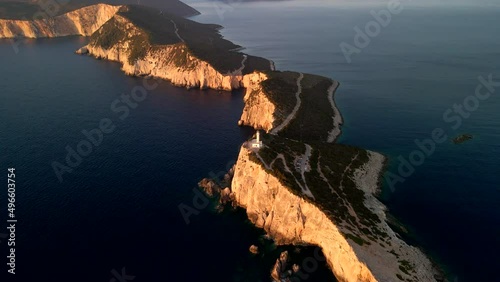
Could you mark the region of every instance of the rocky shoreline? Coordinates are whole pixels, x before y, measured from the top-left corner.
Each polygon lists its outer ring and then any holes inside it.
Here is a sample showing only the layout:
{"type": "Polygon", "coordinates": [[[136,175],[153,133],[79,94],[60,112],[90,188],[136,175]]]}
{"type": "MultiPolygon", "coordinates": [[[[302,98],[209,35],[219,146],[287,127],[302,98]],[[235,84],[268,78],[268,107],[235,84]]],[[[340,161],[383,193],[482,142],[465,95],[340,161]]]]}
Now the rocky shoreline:
{"type": "MultiPolygon", "coordinates": [[[[258,227],[263,228],[278,245],[308,245],[321,247],[325,255],[328,264],[339,281],[401,281],[404,274],[397,274],[396,270],[407,267],[403,272],[411,273],[409,281],[445,281],[442,276],[429,259],[417,248],[406,244],[383,220],[381,226],[389,235],[385,247],[378,244],[360,245],[343,235],[345,231],[343,226],[334,224],[325,213],[310,203],[306,199],[296,196],[258,164],[253,162],[248,156],[254,152],[242,147],[237,163],[225,177],[220,184],[210,179],[205,179],[200,182],[200,187],[208,194],[214,195],[214,191],[225,191],[225,196],[220,198],[220,205],[228,205],[227,199],[231,200],[230,206],[237,206],[245,208],[250,220],[258,227]],[[391,251],[385,250],[389,246],[393,247],[391,251]],[[221,187],[214,190],[214,186],[221,187]]],[[[366,170],[359,170],[356,176],[356,181],[360,188],[364,190],[367,196],[366,205],[375,211],[381,217],[385,219],[385,206],[378,201],[373,194],[378,183],[381,170],[384,166],[385,160],[383,156],[372,152],[370,160],[365,167],[370,167],[366,170]]]]}

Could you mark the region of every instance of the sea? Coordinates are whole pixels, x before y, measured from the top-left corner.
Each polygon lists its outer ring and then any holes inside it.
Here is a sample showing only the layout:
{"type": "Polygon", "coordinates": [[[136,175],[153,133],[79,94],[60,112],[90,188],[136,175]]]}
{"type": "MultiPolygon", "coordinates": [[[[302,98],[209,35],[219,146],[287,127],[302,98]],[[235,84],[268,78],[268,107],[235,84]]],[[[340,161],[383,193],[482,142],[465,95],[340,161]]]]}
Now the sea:
{"type": "MultiPolygon", "coordinates": [[[[222,175],[235,162],[240,144],[254,132],[236,125],[243,107],[242,91],[224,92],[178,88],[164,82],[125,76],[117,64],[74,54],[88,40],[80,37],[0,42],[0,179],[7,184],[8,168],[16,168],[16,275],[6,274],[9,253],[7,229],[0,229],[1,277],[14,281],[270,281],[269,272],[280,252],[287,249],[299,265],[314,255],[314,248],[272,245],[262,230],[253,227],[242,210],[217,212],[215,204],[201,197],[196,187],[201,178],[222,175]],[[90,146],[85,140],[100,127],[108,130],[90,146]],[[68,153],[79,148],[87,153],[80,160],[68,153]],[[54,171],[55,164],[67,165],[60,179],[54,171]],[[259,255],[252,255],[248,248],[254,244],[260,247],[259,255]],[[128,103],[125,98],[139,93],[141,100],[128,103]]],[[[221,33],[228,39],[246,48],[243,52],[272,59],[279,70],[292,70],[328,76],[341,82],[335,98],[344,119],[343,132],[339,142],[383,153],[389,159],[380,196],[391,214],[408,231],[401,235],[428,254],[446,273],[451,282],[496,282],[500,248],[500,95],[500,86],[492,87],[500,78],[500,6],[493,1],[473,2],[308,1],[300,0],[263,2],[219,1],[185,1],[203,13],[192,20],[223,25],[221,33]],[[359,29],[364,35],[375,16],[389,13],[390,17],[379,29],[368,30],[369,43],[360,44],[359,29]],[[491,95],[484,99],[474,99],[477,87],[490,76],[491,95]],[[439,128],[447,138],[424,151],[418,144],[429,144],[439,128]],[[455,145],[451,139],[467,132],[474,139],[455,145]],[[405,159],[414,169],[399,171],[405,159]],[[467,110],[460,115],[454,110],[461,104],[467,110]]],[[[336,281],[326,266],[320,263],[302,281],[336,281]]],[[[0,197],[2,224],[7,227],[7,188],[6,184],[0,197]]]]}

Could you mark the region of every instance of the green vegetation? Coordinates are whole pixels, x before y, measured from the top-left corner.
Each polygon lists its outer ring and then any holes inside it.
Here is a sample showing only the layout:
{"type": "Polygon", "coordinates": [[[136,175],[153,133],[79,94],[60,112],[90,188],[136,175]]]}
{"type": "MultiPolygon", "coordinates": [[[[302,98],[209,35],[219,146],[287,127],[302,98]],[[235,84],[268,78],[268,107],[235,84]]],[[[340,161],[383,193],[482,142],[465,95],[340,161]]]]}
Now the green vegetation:
{"type": "Polygon", "coordinates": [[[405,260],[401,260],[400,262],[399,260],[399,269],[404,273],[408,275],[410,275],[410,272],[414,272],[414,267],[409,261],[405,260]]]}
{"type": "Polygon", "coordinates": [[[325,142],[328,136],[328,132],[332,130],[333,126],[333,118],[335,114],[328,99],[328,90],[332,83],[330,79],[313,75],[305,74],[302,82],[301,105],[295,117],[286,128],[281,131],[280,135],[299,140],[319,140],[325,142]]]}
{"type": "MultiPolygon", "coordinates": [[[[149,40],[152,45],[169,45],[179,43],[181,42],[175,33],[174,26],[167,16],[163,16],[159,14],[158,10],[146,7],[134,5],[130,5],[120,10],[118,14],[128,19],[147,34],[149,40]]],[[[172,18],[175,16],[171,15],[168,17],[172,18]]]]}
{"type": "MultiPolygon", "coordinates": [[[[56,16],[87,6],[101,3],[113,5],[118,5],[136,4],[138,0],[122,0],[118,1],[114,0],[89,0],[67,1],[57,1],[53,2],[44,0],[0,0],[0,19],[20,19],[31,20],[35,18],[56,16]],[[57,6],[51,5],[51,4],[56,2],[61,4],[57,6]]],[[[157,9],[161,9],[173,14],[180,16],[190,16],[200,14],[195,9],[178,0],[163,0],[161,1],[152,3],[148,3],[148,5],[153,6],[157,9]]]]}
{"type": "MultiPolygon", "coordinates": [[[[92,36],[90,44],[109,49],[118,43],[126,40],[130,43],[131,53],[129,59],[130,63],[145,56],[150,49],[163,45],[169,45],[182,44],[195,57],[207,62],[223,74],[232,72],[241,68],[244,54],[238,51],[242,48],[223,38],[219,32],[221,26],[212,24],[203,24],[192,21],[182,16],[197,14],[197,11],[177,0],[169,0],[160,5],[169,13],[162,12],[157,8],[134,5],[125,6],[117,13],[133,22],[140,30],[140,34],[130,35],[126,27],[117,23],[116,19],[111,20],[92,36]],[[176,26],[178,34],[183,38],[184,42],[176,35],[176,26]]],[[[32,19],[37,12],[43,12],[43,5],[38,5],[34,2],[0,2],[0,18],[21,19],[32,19]]],[[[270,70],[270,62],[266,59],[252,56],[248,56],[242,74],[250,73],[256,70],[270,70]]],[[[57,7],[56,12],[50,16],[62,14],[98,2],[93,0],[88,0],[75,3],[71,2],[57,7]]],[[[183,63],[188,62],[186,53],[178,53],[179,57],[172,58],[178,66],[184,67],[183,63]]],[[[132,1],[126,1],[122,4],[126,4],[132,1]]]]}
{"type": "MultiPolygon", "coordinates": [[[[327,142],[328,134],[333,128],[333,118],[335,113],[328,98],[328,90],[332,85],[333,81],[328,78],[309,74],[305,74],[301,82],[302,90],[300,95],[301,105],[295,117],[279,134],[280,136],[301,141],[318,141],[327,142]]],[[[277,124],[281,124],[286,117],[292,112],[297,102],[295,95],[298,89],[297,84],[299,73],[295,72],[282,72],[274,71],[272,72],[266,72],[269,78],[261,83],[264,91],[269,99],[273,104],[278,105],[275,115],[275,120],[277,124]]]]}
{"type": "Polygon", "coordinates": [[[147,35],[142,34],[141,34],[134,36],[132,39],[133,44],[130,45],[130,49],[131,51],[129,57],[129,63],[132,64],[136,61],[140,59],[143,59],[147,54],[148,49],[149,50],[150,46],[147,35]]]}
{"type": "Polygon", "coordinates": [[[370,244],[361,238],[356,236],[349,233],[346,233],[345,235],[346,239],[350,239],[354,241],[356,243],[361,246],[365,244],[366,243],[370,244]]]}
{"type": "MultiPolygon", "coordinates": [[[[260,150],[259,154],[266,164],[271,164],[280,153],[285,159],[285,164],[279,159],[274,162],[271,173],[286,187],[290,189],[295,194],[310,201],[323,210],[333,221],[345,227],[349,232],[344,232],[346,237],[361,245],[377,241],[381,244],[388,238],[388,234],[377,226],[381,222],[378,216],[365,206],[365,192],[357,188],[354,178],[354,173],[368,161],[368,154],[365,150],[346,145],[326,143],[329,131],[332,130],[335,113],[328,98],[328,90],[333,84],[333,80],[323,77],[309,74],[305,74],[302,80],[301,105],[294,118],[277,136],[264,136],[264,142],[267,146],[260,150]],[[310,170],[304,173],[304,180],[301,174],[296,168],[295,160],[305,153],[307,142],[312,148],[312,153],[309,159],[310,170]],[[307,185],[314,196],[314,200],[303,193],[302,188],[307,185]]],[[[265,93],[271,102],[278,106],[275,115],[276,123],[280,124],[293,110],[296,104],[297,81],[300,74],[295,72],[266,72],[268,79],[261,84],[265,93]]],[[[258,157],[251,155],[252,161],[262,164],[258,157]]]]}
{"type": "Polygon", "coordinates": [[[397,257],[395,258],[399,258],[399,255],[393,250],[389,251],[389,253],[393,254],[395,256],[397,257]]]}
{"type": "Polygon", "coordinates": [[[279,105],[276,110],[275,117],[276,124],[280,124],[292,111],[296,103],[295,94],[298,90],[296,81],[299,76],[299,74],[295,72],[268,72],[268,79],[261,83],[262,87],[268,98],[274,105],[279,105]]]}
{"type": "Polygon", "coordinates": [[[105,49],[109,49],[121,41],[125,40],[127,37],[126,31],[119,27],[116,19],[113,18],[103,25],[101,29],[100,29],[91,36],[91,42],[104,48],[105,49]]]}
{"type": "Polygon", "coordinates": [[[112,18],[93,34],[90,41],[92,45],[101,47],[105,49],[109,49],[121,42],[124,42],[128,40],[130,49],[129,62],[131,65],[137,60],[145,57],[150,47],[148,34],[142,31],[138,33],[132,33],[121,24],[120,24],[116,18],[112,18]]]}
{"type": "MultiPolygon", "coordinates": [[[[377,227],[380,222],[380,218],[365,206],[365,193],[357,188],[354,180],[354,172],[368,161],[368,151],[346,145],[325,143],[328,133],[332,129],[334,112],[328,98],[328,90],[332,85],[332,80],[324,77],[305,74],[301,82],[302,90],[300,97],[302,104],[293,120],[276,136],[264,136],[266,147],[258,151],[265,163],[270,164],[280,153],[286,159],[285,164],[280,160],[275,161],[271,173],[278,178],[281,183],[295,194],[311,202],[323,210],[333,221],[345,227],[345,236],[362,245],[379,240],[384,242],[388,235],[377,227]],[[311,169],[303,175],[296,168],[295,159],[306,152],[304,141],[313,147],[310,159],[311,169]],[[302,188],[307,185],[315,199],[305,196],[302,188]]],[[[190,68],[189,54],[209,63],[222,73],[230,72],[241,67],[243,54],[235,50],[240,47],[222,38],[218,30],[219,26],[198,23],[169,14],[159,14],[157,10],[136,6],[128,6],[118,13],[133,22],[140,32],[130,33],[113,21],[108,22],[95,37],[93,42],[107,48],[123,40],[129,40],[132,48],[131,62],[144,55],[145,49],[168,45],[173,48],[166,59],[172,61],[179,67],[190,68]]],[[[248,56],[244,73],[262,68],[269,78],[261,84],[267,96],[278,108],[275,118],[279,123],[294,110],[296,103],[297,81],[300,73],[269,71],[269,60],[248,56]]],[[[264,166],[256,155],[251,155],[252,161],[264,166]]]]}

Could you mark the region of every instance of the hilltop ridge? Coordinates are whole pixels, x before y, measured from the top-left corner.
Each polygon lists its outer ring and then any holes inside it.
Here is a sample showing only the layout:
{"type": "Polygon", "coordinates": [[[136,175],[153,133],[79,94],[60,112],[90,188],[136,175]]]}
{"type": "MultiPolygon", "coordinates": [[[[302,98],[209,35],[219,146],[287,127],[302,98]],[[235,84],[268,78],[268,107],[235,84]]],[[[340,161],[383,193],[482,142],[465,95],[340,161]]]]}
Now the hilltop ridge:
{"type": "MultiPolygon", "coordinates": [[[[91,0],[71,1],[55,0],[51,1],[41,0],[0,0],[0,19],[21,20],[33,20],[45,18],[51,18],[92,5],[103,4],[117,6],[137,4],[138,0],[91,0]]],[[[166,11],[175,15],[185,17],[200,14],[197,10],[186,4],[178,0],[144,0],[142,5],[166,11]]]]}

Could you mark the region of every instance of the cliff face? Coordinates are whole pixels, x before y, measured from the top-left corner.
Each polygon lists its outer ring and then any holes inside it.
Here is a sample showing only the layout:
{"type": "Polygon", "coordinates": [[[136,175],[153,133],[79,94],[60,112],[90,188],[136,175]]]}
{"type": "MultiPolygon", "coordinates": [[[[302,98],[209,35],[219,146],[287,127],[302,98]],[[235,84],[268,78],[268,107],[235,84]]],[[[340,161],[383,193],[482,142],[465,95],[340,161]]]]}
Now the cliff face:
{"type": "MultiPolygon", "coordinates": [[[[241,70],[245,67],[246,55],[242,55],[241,60],[241,68],[224,74],[219,72],[211,65],[207,62],[199,59],[191,53],[187,45],[180,39],[178,43],[167,45],[157,45],[151,46],[147,39],[140,43],[142,49],[147,50],[143,55],[132,59],[134,51],[134,45],[138,44],[137,37],[145,33],[128,19],[119,15],[115,15],[113,20],[118,29],[126,31],[124,38],[106,48],[92,42],[77,52],[83,54],[88,54],[95,57],[122,63],[122,69],[127,75],[142,76],[152,76],[168,80],[174,85],[183,87],[192,88],[230,90],[247,87],[251,90],[258,90],[260,86],[260,82],[266,79],[265,75],[259,72],[243,75],[241,70]]],[[[102,31],[97,31],[97,34],[102,31]]]]}
{"type": "Polygon", "coordinates": [[[377,281],[366,265],[357,258],[356,253],[341,233],[338,227],[332,223],[320,209],[308,202],[302,197],[296,196],[280,183],[278,179],[270,174],[258,164],[250,160],[249,156],[252,152],[242,147],[235,168],[232,188],[236,202],[246,209],[250,220],[257,226],[265,229],[278,244],[310,244],[317,245],[323,248],[323,252],[336,277],[342,281],[377,281]]]}
{"type": "Polygon", "coordinates": [[[243,84],[246,88],[244,99],[245,105],[240,120],[240,124],[262,129],[268,132],[274,127],[275,121],[276,106],[270,100],[264,91],[261,82],[267,79],[267,75],[260,73],[255,73],[250,75],[246,75],[243,80],[243,84]]]}
{"type": "Polygon", "coordinates": [[[224,75],[218,72],[210,65],[206,62],[200,60],[191,55],[185,45],[181,43],[175,45],[159,46],[149,49],[144,57],[130,63],[129,58],[131,52],[130,45],[126,43],[116,45],[109,49],[105,49],[101,47],[89,45],[81,49],[80,53],[87,53],[98,58],[120,62],[122,65],[122,69],[127,75],[142,76],[152,76],[168,80],[173,84],[177,86],[191,88],[199,88],[204,89],[208,88],[226,90],[239,89],[242,85],[243,75],[224,75]],[[184,56],[188,63],[183,66],[176,64],[176,56],[184,56]]]}
{"type": "MultiPolygon", "coordinates": [[[[254,224],[265,229],[280,244],[310,244],[320,246],[336,277],[341,281],[434,281],[432,264],[421,251],[406,244],[391,230],[385,221],[385,206],[375,198],[378,178],[383,166],[384,157],[370,151],[368,161],[351,175],[345,175],[355,161],[359,163],[358,154],[338,168],[340,153],[324,157],[337,161],[321,168],[318,149],[302,143],[307,148],[304,154],[288,154],[287,158],[294,157],[293,163],[285,164],[284,147],[275,148],[279,155],[270,164],[280,158],[284,161],[283,173],[291,176],[305,195],[298,195],[290,190],[292,185],[285,185],[263,164],[250,157],[253,152],[242,146],[237,162],[232,183],[232,192],[238,204],[247,209],[248,216],[254,224]],[[327,199],[337,212],[348,215],[350,222],[332,219],[332,211],[314,203],[324,194],[315,194],[319,189],[310,189],[313,185],[320,189],[326,185],[332,193],[328,196],[336,195],[335,201],[327,199]],[[363,221],[363,217],[354,210],[361,202],[350,202],[347,196],[356,197],[360,194],[346,195],[349,180],[354,183],[360,193],[365,195],[362,205],[367,208],[378,218],[363,221]],[[377,234],[366,235],[372,222],[376,222],[377,234]],[[288,167],[297,169],[293,173],[288,167]]],[[[168,80],[174,85],[191,88],[231,90],[246,87],[245,104],[239,124],[252,126],[292,140],[299,140],[325,135],[326,142],[333,142],[340,132],[341,116],[333,101],[333,95],[338,83],[309,75],[273,72],[248,71],[243,74],[248,59],[248,55],[225,52],[233,58],[228,72],[219,71],[209,63],[194,55],[187,43],[180,35],[177,24],[171,19],[174,30],[167,43],[152,44],[147,32],[119,13],[120,6],[99,4],[73,11],[51,19],[30,21],[14,20],[0,20],[0,37],[9,38],[20,36],[35,38],[75,35],[96,36],[92,42],[77,52],[121,63],[124,73],[136,76],[152,76],[168,80]],[[295,92],[294,99],[289,99],[295,92]]],[[[211,62],[215,65],[219,61],[212,58],[211,62]]],[[[215,48],[206,52],[214,52],[219,49],[215,48]]],[[[321,163],[328,161],[321,158],[321,163]]]]}
{"type": "Polygon", "coordinates": [[[114,6],[103,4],[98,4],[79,9],[50,19],[26,20],[4,20],[0,19],[0,38],[6,38],[23,37],[32,38],[55,37],[75,35],[88,36],[92,34],[117,13],[121,6],[114,6]]]}
{"type": "MultiPolygon", "coordinates": [[[[255,225],[264,229],[279,244],[299,244],[316,245],[321,247],[329,265],[339,281],[363,282],[368,281],[435,281],[434,276],[435,272],[431,263],[420,250],[405,243],[391,230],[384,220],[377,226],[389,235],[381,242],[372,242],[360,245],[344,235],[348,232],[342,222],[336,222],[326,215],[324,211],[303,197],[298,196],[285,186],[262,165],[251,158],[252,151],[242,146],[235,168],[232,183],[232,190],[236,202],[247,210],[248,217],[255,225]]],[[[354,182],[366,195],[365,205],[381,218],[385,220],[385,206],[376,199],[373,194],[376,190],[379,173],[383,166],[384,157],[374,152],[369,152],[369,161],[354,173],[354,182]]]]}

